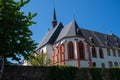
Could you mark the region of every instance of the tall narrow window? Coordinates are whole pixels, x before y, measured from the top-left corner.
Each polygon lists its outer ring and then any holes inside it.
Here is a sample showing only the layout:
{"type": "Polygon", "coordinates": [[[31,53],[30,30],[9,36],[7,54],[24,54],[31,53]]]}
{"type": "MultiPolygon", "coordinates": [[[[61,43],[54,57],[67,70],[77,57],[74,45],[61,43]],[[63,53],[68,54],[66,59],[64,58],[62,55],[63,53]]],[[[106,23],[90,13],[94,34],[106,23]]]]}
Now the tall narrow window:
{"type": "Polygon", "coordinates": [[[109,66],[109,67],[113,67],[113,63],[110,61],[108,62],[109,66]]]}
{"type": "Polygon", "coordinates": [[[120,50],[118,50],[118,57],[120,57],[120,50]]]}
{"type": "Polygon", "coordinates": [[[114,48],[112,51],[113,52],[113,56],[116,57],[116,52],[114,48]]]}
{"type": "Polygon", "coordinates": [[[111,56],[110,50],[111,49],[107,48],[107,55],[110,56],[111,56]]]}
{"type": "Polygon", "coordinates": [[[80,41],[79,44],[78,48],[79,52],[79,57],[82,61],[83,60],[85,59],[84,46],[84,45],[82,41],[80,41]]]}
{"type": "Polygon", "coordinates": [[[68,44],[68,59],[74,59],[74,49],[73,42],[70,41],[68,44]]]}
{"type": "Polygon", "coordinates": [[[92,46],[92,57],[97,58],[96,50],[94,46],[92,46]]]}
{"type": "Polygon", "coordinates": [[[104,58],[103,52],[102,48],[99,48],[99,54],[100,58],[104,58]]]}

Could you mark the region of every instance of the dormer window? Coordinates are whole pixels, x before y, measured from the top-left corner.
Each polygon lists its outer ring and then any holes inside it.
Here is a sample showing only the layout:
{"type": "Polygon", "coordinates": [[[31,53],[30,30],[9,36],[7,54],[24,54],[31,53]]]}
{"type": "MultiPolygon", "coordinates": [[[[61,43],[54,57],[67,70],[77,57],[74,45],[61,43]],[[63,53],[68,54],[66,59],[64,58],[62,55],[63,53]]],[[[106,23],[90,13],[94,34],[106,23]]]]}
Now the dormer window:
{"type": "Polygon", "coordinates": [[[115,41],[118,42],[118,38],[115,38],[115,41]]]}
{"type": "Polygon", "coordinates": [[[120,48],[120,44],[118,43],[116,43],[116,47],[120,48]]]}
{"type": "Polygon", "coordinates": [[[108,41],[105,41],[105,45],[107,46],[111,46],[110,45],[108,41]]]}
{"type": "Polygon", "coordinates": [[[116,43],[116,47],[118,47],[118,45],[120,44],[116,43]]]}
{"type": "Polygon", "coordinates": [[[120,44],[118,44],[119,49],[120,48],[120,44]]]}
{"type": "Polygon", "coordinates": [[[93,43],[94,43],[94,41],[92,37],[89,37],[90,42],[93,43]]]}
{"type": "Polygon", "coordinates": [[[108,40],[108,36],[106,34],[105,36],[106,40],[108,40]]]}

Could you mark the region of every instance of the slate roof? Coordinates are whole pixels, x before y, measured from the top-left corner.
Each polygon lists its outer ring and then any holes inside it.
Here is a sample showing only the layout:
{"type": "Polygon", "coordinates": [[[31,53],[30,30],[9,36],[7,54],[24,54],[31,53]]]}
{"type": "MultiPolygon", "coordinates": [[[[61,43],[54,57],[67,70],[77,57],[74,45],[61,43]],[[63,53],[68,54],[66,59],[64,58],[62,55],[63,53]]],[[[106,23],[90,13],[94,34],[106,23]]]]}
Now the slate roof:
{"type": "Polygon", "coordinates": [[[62,23],[59,23],[56,27],[49,31],[48,32],[45,37],[44,37],[42,41],[38,46],[38,48],[40,48],[47,44],[53,44],[57,38],[59,34],[63,27],[62,23]]]}
{"type": "Polygon", "coordinates": [[[113,35],[106,34],[94,31],[83,29],[81,29],[81,31],[83,34],[88,43],[92,44],[91,43],[91,42],[89,38],[92,37],[94,42],[93,43],[94,45],[103,46],[116,47],[117,47],[116,43],[119,43],[120,45],[120,38],[119,38],[113,34],[113,35]],[[110,45],[106,45],[106,42],[110,43],[108,44],[110,45]],[[118,41],[117,41],[114,39],[118,39],[118,41]]]}
{"type": "Polygon", "coordinates": [[[100,46],[104,46],[115,47],[119,47],[115,44],[119,44],[120,46],[120,38],[119,38],[113,34],[112,35],[100,33],[100,32],[93,31],[81,28],[78,26],[76,21],[75,20],[71,22],[69,24],[63,28],[62,29],[57,39],[56,38],[56,42],[57,42],[62,39],[66,37],[71,37],[78,36],[84,38],[85,38],[86,42],[89,42],[87,43],[95,45],[100,46]],[[93,40],[93,42],[91,42],[90,38],[94,39],[93,40]],[[118,39],[118,41],[114,40],[117,39],[118,39]],[[109,43],[109,45],[105,44],[108,43],[109,43]],[[107,39],[106,37],[107,35],[107,39]]]}
{"type": "Polygon", "coordinates": [[[65,37],[70,37],[77,36],[84,37],[80,30],[80,29],[75,20],[71,22],[69,23],[71,24],[69,24],[62,29],[56,41],[56,42],[60,40],[65,37]]]}
{"type": "Polygon", "coordinates": [[[94,39],[93,40],[93,43],[92,44],[101,45],[102,45],[100,41],[98,40],[94,34],[94,32],[89,30],[83,29],[81,27],[81,32],[83,33],[84,37],[85,38],[87,42],[91,44],[91,43],[90,38],[94,39]]]}
{"type": "Polygon", "coordinates": [[[120,37],[119,39],[116,35],[112,34],[112,35],[100,33],[100,32],[93,31],[81,28],[80,28],[75,20],[72,21],[67,25],[64,27],[63,27],[62,23],[59,24],[54,28],[50,31],[49,31],[45,37],[42,41],[40,45],[39,44],[39,48],[47,44],[54,44],[54,43],[59,41],[66,37],[72,37],[77,36],[83,38],[85,38],[86,42],[88,42],[90,44],[100,46],[116,47],[117,47],[119,46],[120,48],[120,37]],[[91,37],[93,41],[91,42],[90,38],[91,40],[91,37]],[[109,43],[109,45],[106,45],[106,43],[109,43]]]}

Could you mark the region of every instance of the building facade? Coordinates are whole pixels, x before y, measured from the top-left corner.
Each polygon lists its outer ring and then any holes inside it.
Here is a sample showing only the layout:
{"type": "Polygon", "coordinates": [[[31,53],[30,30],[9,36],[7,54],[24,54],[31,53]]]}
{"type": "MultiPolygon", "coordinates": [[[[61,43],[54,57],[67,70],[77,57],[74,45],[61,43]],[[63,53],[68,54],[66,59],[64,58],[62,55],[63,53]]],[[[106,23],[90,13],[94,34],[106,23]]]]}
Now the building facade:
{"type": "Polygon", "coordinates": [[[71,21],[68,25],[64,26],[62,25],[64,24],[60,23],[57,24],[56,14],[54,9],[52,25],[53,25],[53,29],[48,31],[48,32],[41,42],[36,50],[36,53],[39,54],[45,53],[48,55],[52,62],[51,61],[51,65],[67,65],[76,66],[80,68],[87,67],[93,67],[104,68],[115,67],[120,66],[120,38],[113,34],[106,34],[98,32],[85,29],[79,27],[76,21],[75,20],[71,21]]]}

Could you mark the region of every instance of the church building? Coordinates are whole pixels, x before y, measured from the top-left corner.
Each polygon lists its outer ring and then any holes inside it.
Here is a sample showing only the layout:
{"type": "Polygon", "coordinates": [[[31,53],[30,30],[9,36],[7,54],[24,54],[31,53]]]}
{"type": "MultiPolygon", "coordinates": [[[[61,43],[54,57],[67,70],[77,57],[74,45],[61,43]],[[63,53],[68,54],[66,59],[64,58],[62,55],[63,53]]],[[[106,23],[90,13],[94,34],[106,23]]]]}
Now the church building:
{"type": "Polygon", "coordinates": [[[40,55],[40,54],[44,53],[48,54],[47,55],[51,60],[51,65],[68,65],[75,66],[79,68],[91,67],[106,68],[115,67],[120,66],[120,38],[118,37],[114,34],[106,34],[94,31],[81,28],[77,23],[77,21],[75,20],[72,21],[65,26],[61,23],[57,23],[57,21],[55,9],[54,9],[53,13],[53,17],[52,24],[53,28],[50,30],[49,30],[36,50],[36,53],[40,55]]]}

